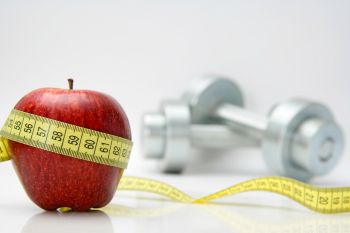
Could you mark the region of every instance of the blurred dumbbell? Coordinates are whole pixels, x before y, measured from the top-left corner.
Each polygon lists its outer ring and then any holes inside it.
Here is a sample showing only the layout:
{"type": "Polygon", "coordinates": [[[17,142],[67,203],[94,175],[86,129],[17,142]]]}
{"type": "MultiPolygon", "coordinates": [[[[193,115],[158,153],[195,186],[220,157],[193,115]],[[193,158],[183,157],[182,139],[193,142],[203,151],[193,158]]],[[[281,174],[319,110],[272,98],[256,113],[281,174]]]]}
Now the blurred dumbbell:
{"type": "Polygon", "coordinates": [[[151,158],[159,160],[159,168],[162,172],[171,173],[180,173],[185,167],[188,161],[192,147],[206,149],[223,149],[233,147],[244,147],[258,145],[258,141],[252,138],[242,136],[231,130],[228,126],[217,124],[191,124],[191,116],[189,106],[183,102],[177,101],[167,101],[162,104],[160,112],[154,113],[148,113],[143,116],[143,125],[142,134],[144,154],[146,158],[151,158]]]}
{"type": "Polygon", "coordinates": [[[243,98],[239,87],[232,81],[225,78],[213,76],[206,76],[195,83],[183,96],[183,100],[189,105],[190,109],[184,104],[164,104],[161,113],[155,114],[145,114],[144,119],[144,129],[143,133],[145,153],[147,157],[158,158],[161,162],[161,170],[165,172],[181,172],[187,161],[191,144],[201,148],[206,146],[215,148],[223,146],[262,146],[263,154],[267,165],[278,174],[303,180],[307,180],[316,175],[326,174],[335,166],[341,155],[343,144],[343,138],[340,128],[335,122],[329,109],[321,104],[299,99],[290,100],[276,105],[267,117],[251,113],[243,109],[243,98]],[[222,141],[224,145],[220,145],[222,141]]]}

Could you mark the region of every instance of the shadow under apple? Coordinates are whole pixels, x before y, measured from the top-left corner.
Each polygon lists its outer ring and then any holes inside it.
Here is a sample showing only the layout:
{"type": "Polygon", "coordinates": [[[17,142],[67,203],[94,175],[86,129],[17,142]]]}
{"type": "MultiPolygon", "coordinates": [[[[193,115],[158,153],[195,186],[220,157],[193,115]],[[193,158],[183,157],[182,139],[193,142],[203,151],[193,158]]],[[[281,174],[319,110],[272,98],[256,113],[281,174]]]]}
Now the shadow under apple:
{"type": "Polygon", "coordinates": [[[102,232],[107,233],[114,233],[113,225],[111,221],[109,216],[105,213],[96,209],[95,211],[85,212],[66,212],[62,213],[57,211],[48,212],[44,212],[33,216],[27,221],[22,230],[22,233],[42,233],[40,232],[60,233],[64,232],[67,233],[75,233],[79,232],[90,233],[102,232]]]}

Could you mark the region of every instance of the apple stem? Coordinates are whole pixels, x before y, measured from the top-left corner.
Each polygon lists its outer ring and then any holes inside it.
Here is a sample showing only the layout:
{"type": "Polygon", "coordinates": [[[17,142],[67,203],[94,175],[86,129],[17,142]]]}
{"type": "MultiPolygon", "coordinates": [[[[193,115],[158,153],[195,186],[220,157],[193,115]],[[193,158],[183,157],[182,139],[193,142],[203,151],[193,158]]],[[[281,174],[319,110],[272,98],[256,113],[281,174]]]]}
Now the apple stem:
{"type": "Polygon", "coordinates": [[[72,79],[68,79],[69,89],[72,90],[73,90],[73,84],[74,80],[72,79]]]}

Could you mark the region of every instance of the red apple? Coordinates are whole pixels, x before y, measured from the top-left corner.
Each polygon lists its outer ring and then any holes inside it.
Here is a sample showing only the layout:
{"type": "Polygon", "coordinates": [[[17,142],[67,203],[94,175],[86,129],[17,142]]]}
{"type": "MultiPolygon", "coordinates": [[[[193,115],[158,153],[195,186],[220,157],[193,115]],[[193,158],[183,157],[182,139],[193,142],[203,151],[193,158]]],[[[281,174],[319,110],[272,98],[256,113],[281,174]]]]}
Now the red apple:
{"type": "MultiPolygon", "coordinates": [[[[34,203],[46,210],[55,210],[61,207],[69,207],[77,211],[82,211],[105,206],[113,197],[120,179],[123,173],[123,169],[115,167],[77,159],[36,148],[12,141],[9,141],[12,161],[16,171],[28,195],[34,203]]],[[[116,100],[109,96],[95,91],[85,90],[72,90],[72,82],[69,89],[46,88],[35,90],[26,95],[16,104],[15,109],[64,122],[91,129],[125,138],[131,140],[131,133],[129,123],[127,117],[122,108],[116,100]]]]}

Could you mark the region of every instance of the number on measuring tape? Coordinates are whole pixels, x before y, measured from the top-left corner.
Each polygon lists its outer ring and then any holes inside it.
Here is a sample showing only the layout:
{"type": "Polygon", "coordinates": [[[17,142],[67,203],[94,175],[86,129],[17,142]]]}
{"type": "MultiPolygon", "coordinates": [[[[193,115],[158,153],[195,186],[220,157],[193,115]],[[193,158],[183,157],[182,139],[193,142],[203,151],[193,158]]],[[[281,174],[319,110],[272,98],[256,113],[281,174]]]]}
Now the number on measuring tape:
{"type": "MultiPolygon", "coordinates": [[[[23,112],[17,110],[13,110],[7,120],[0,133],[8,139],[49,151],[76,158],[112,166],[123,168],[127,167],[128,162],[131,151],[132,142],[126,139],[122,138],[116,136],[80,127],[70,124],[54,120],[23,112]]],[[[0,145],[0,150],[4,149],[0,145]]]]}

